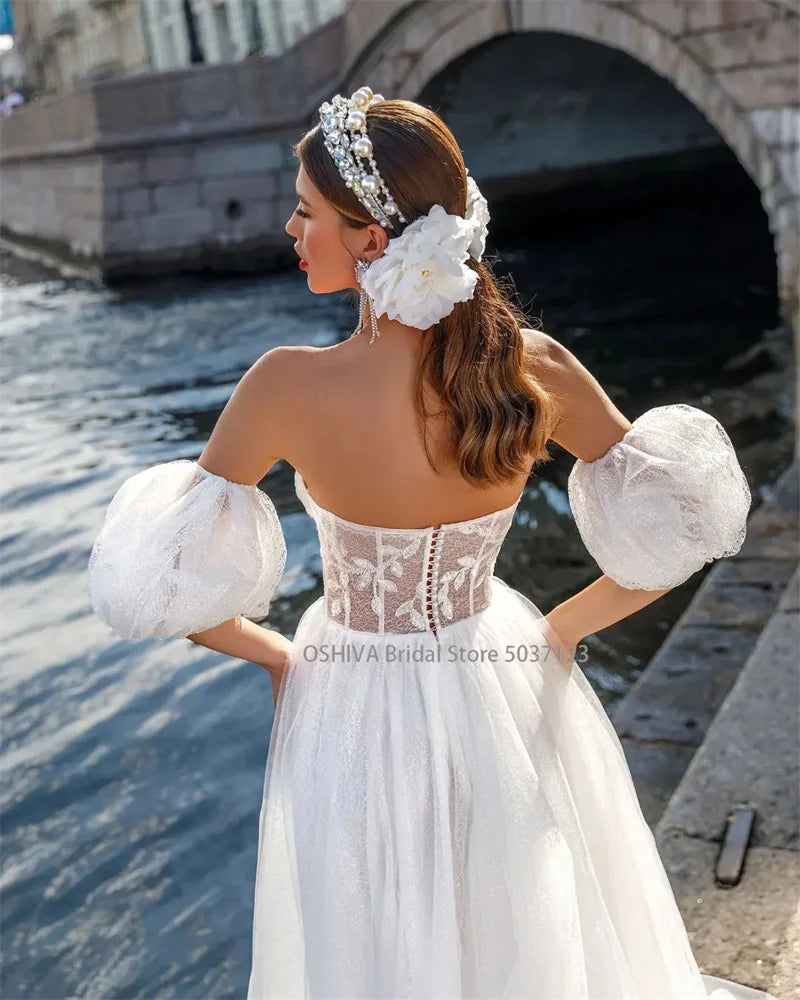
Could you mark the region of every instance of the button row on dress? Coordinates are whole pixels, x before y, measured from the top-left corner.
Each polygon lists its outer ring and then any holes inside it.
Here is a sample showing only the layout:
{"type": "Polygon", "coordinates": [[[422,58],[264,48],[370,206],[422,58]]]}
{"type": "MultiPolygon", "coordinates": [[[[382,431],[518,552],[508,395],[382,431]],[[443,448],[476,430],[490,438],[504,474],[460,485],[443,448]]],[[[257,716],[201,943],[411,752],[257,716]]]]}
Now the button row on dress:
{"type": "Polygon", "coordinates": [[[433,570],[432,565],[436,548],[436,544],[441,526],[433,529],[431,540],[431,545],[428,556],[428,563],[426,589],[426,610],[429,623],[432,632],[436,635],[435,619],[433,614],[432,599],[432,586],[433,570]]]}

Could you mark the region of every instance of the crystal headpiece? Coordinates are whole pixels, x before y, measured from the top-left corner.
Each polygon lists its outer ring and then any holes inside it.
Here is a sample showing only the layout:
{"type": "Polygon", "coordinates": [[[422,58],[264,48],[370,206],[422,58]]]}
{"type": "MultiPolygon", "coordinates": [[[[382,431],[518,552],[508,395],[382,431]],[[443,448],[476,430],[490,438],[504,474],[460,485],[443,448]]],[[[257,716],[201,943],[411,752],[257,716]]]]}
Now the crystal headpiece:
{"type": "Polygon", "coordinates": [[[381,176],[373,155],[373,147],[366,130],[366,109],[372,105],[385,99],[365,85],[355,91],[349,99],[338,94],[320,106],[319,113],[326,146],[347,186],[351,188],[368,211],[384,227],[395,228],[395,219],[402,223],[406,222],[381,176]],[[368,160],[369,167],[358,161],[368,160]]]}

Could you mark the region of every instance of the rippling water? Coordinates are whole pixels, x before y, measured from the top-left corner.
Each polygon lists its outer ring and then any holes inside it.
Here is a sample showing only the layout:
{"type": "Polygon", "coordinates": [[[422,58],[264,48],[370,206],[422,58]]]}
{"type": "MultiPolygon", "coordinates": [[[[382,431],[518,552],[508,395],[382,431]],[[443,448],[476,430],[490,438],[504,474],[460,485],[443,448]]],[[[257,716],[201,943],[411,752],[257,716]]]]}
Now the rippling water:
{"type": "MultiPolygon", "coordinates": [[[[113,291],[81,281],[5,279],[1,366],[4,384],[2,473],[4,609],[2,850],[3,998],[197,998],[244,996],[249,970],[252,897],[258,815],[272,716],[271,685],[265,671],[184,641],[118,641],[89,609],[85,572],[89,552],[112,494],[127,476],[152,463],[197,456],[240,375],[262,352],[279,343],[328,344],[350,332],[356,319],[345,298],[310,296],[303,274],[205,284],[180,281],[113,291]]],[[[552,233],[537,244],[502,247],[524,300],[552,333],[574,348],[631,419],[652,404],[685,400],[716,414],[730,433],[757,499],[790,460],[792,444],[788,334],[777,322],[771,248],[758,212],[722,205],[712,220],[664,210],[579,233],[552,233]]],[[[546,610],[599,575],[578,540],[564,494],[571,458],[554,447],[555,459],[531,479],[496,572],[546,610]]],[[[627,691],[704,576],[700,574],[638,615],[591,638],[588,673],[609,708],[627,691]]],[[[300,613],[320,592],[320,563],[315,530],[293,493],[290,469],[280,462],[264,483],[280,512],[288,547],[287,567],[269,624],[291,635],[300,613]]]]}

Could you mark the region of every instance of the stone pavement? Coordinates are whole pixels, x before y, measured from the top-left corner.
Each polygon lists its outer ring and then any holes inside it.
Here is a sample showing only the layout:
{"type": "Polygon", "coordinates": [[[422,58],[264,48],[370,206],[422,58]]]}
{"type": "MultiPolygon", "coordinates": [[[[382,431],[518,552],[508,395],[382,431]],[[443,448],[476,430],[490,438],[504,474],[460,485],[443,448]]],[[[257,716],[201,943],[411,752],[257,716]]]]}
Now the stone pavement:
{"type": "Polygon", "coordinates": [[[693,950],[703,971],[767,990],[781,1000],[800,999],[800,836],[798,832],[800,808],[800,670],[800,573],[796,573],[781,600],[656,827],[656,839],[691,938],[693,950]],[[729,810],[740,805],[755,807],[756,817],[740,880],[734,887],[719,887],[714,881],[714,869],[729,810]]]}
{"type": "Polygon", "coordinates": [[[673,629],[632,688],[613,713],[613,722],[623,745],[646,819],[654,828],[720,708],[771,619],[797,567],[800,550],[798,518],[798,467],[795,461],[781,476],[749,519],[747,538],[739,553],[714,564],[673,629]]]}
{"type": "Polygon", "coordinates": [[[750,519],[747,540],[738,555],[715,565],[671,634],[613,717],[630,760],[645,814],[650,822],[702,971],[771,992],[778,1000],[800,1000],[800,668],[800,572],[798,568],[798,462],[792,463],[750,519]],[[734,887],[720,887],[713,874],[731,809],[743,805],[755,807],[756,817],[740,880],[734,887]]]}

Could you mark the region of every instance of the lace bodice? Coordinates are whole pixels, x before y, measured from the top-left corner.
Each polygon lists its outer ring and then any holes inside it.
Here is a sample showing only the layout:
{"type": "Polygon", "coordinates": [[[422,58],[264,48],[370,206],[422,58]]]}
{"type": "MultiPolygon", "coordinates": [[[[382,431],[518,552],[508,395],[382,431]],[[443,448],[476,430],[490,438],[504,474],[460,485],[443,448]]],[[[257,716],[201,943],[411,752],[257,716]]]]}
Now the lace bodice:
{"type": "Polygon", "coordinates": [[[512,523],[518,500],[509,507],[469,520],[416,529],[372,527],[348,521],[320,506],[311,496],[299,472],[294,473],[296,493],[318,528],[322,558],[326,616],[347,628],[378,633],[405,633],[425,631],[437,632],[444,626],[476,614],[488,607],[491,595],[491,579],[500,547],[512,523]]]}

